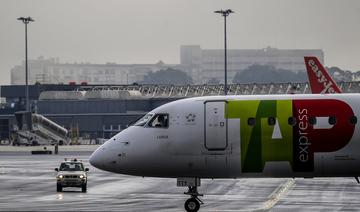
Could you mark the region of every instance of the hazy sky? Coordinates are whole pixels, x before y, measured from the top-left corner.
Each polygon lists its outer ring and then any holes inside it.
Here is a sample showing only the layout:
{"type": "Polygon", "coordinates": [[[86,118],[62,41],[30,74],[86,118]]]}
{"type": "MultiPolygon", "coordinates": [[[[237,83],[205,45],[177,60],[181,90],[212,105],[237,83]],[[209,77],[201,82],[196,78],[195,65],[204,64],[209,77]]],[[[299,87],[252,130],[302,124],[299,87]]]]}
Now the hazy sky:
{"type": "Polygon", "coordinates": [[[214,14],[213,10],[230,8],[236,12],[228,18],[228,47],[236,49],[240,48],[251,49],[264,48],[268,46],[287,49],[301,48],[323,49],[325,53],[325,66],[337,66],[343,69],[360,70],[360,0],[354,0],[21,0],[0,0],[0,84],[10,84],[10,69],[24,59],[24,25],[15,19],[21,16],[31,16],[36,22],[29,24],[29,58],[36,58],[40,56],[51,57],[58,57],[63,62],[80,62],[103,63],[109,62],[124,63],[155,63],[161,59],[166,63],[179,63],[179,45],[198,44],[204,49],[215,48],[223,48],[223,20],[218,14],[214,14]]]}

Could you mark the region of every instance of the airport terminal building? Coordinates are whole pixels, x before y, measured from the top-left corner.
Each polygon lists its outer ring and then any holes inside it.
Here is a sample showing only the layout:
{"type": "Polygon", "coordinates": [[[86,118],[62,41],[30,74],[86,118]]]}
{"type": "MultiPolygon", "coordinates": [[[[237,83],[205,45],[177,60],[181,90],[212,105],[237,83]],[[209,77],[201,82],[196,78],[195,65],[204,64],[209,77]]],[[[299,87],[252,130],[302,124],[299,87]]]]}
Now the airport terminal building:
{"type": "MultiPolygon", "coordinates": [[[[100,86],[60,85],[52,85],[29,85],[29,97],[31,101],[31,111],[35,113],[40,114],[53,121],[70,131],[76,131],[79,137],[89,139],[107,139],[124,129],[132,122],[154,108],[159,106],[176,98],[151,98],[139,96],[137,92],[125,91],[115,86],[100,86]]],[[[17,123],[14,114],[18,111],[25,111],[25,86],[21,85],[15,86],[1,86],[0,92],[2,98],[6,98],[6,103],[1,104],[0,115],[0,140],[7,140],[11,139],[11,134],[18,129],[17,123]]]]}

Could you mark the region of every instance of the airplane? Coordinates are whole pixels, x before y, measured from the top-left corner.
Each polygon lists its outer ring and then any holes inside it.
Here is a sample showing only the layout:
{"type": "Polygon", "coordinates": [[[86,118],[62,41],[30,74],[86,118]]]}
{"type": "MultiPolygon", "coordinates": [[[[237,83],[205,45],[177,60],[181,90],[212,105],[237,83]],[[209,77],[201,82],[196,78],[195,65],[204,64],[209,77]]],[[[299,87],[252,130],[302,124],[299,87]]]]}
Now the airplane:
{"type": "Polygon", "coordinates": [[[331,76],[327,71],[322,65],[318,59],[317,57],[309,56],[305,57],[304,58],[305,64],[307,71],[310,86],[312,93],[342,93],[341,89],[338,86],[331,76]]]}
{"type": "Polygon", "coordinates": [[[197,97],[178,100],[163,105],[149,112],[132,125],[107,141],[94,152],[89,159],[90,164],[102,170],[122,174],[146,177],[177,178],[177,186],[188,187],[188,191],[183,193],[191,197],[183,204],[187,212],[197,212],[203,202],[199,197],[204,196],[197,191],[202,179],[231,178],[292,178],[301,177],[305,178],[322,177],[354,177],[357,181],[360,174],[360,130],[357,122],[360,111],[360,94],[298,94],[296,95],[250,95],[197,97]]]}

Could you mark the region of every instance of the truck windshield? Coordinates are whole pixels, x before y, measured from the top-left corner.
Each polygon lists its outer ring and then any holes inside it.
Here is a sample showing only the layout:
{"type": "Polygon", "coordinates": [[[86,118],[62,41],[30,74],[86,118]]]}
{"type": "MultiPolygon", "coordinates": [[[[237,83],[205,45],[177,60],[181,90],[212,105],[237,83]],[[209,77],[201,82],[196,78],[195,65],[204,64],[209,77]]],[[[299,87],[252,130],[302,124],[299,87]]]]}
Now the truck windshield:
{"type": "Polygon", "coordinates": [[[153,114],[146,114],[133,124],[133,126],[144,126],[153,116],[153,114]]]}
{"type": "Polygon", "coordinates": [[[71,162],[67,162],[65,163],[61,163],[60,167],[60,171],[84,171],[83,165],[82,163],[74,162],[75,163],[71,162]]]}

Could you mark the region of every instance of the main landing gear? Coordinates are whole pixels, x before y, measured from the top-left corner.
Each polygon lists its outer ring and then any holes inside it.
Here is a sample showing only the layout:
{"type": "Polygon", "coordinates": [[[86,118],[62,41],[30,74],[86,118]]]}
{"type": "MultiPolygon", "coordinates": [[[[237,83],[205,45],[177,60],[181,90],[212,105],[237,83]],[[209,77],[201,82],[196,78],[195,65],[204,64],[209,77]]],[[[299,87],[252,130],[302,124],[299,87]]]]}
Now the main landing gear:
{"type": "Polygon", "coordinates": [[[184,192],[184,194],[192,196],[188,199],[187,199],[184,205],[186,211],[189,212],[196,212],[200,209],[200,205],[205,203],[200,199],[199,200],[199,196],[203,196],[203,194],[199,194],[197,188],[199,185],[200,187],[200,179],[198,178],[178,178],[177,181],[177,186],[181,186],[183,187],[187,186],[188,187],[188,191],[186,192],[184,192]]]}

